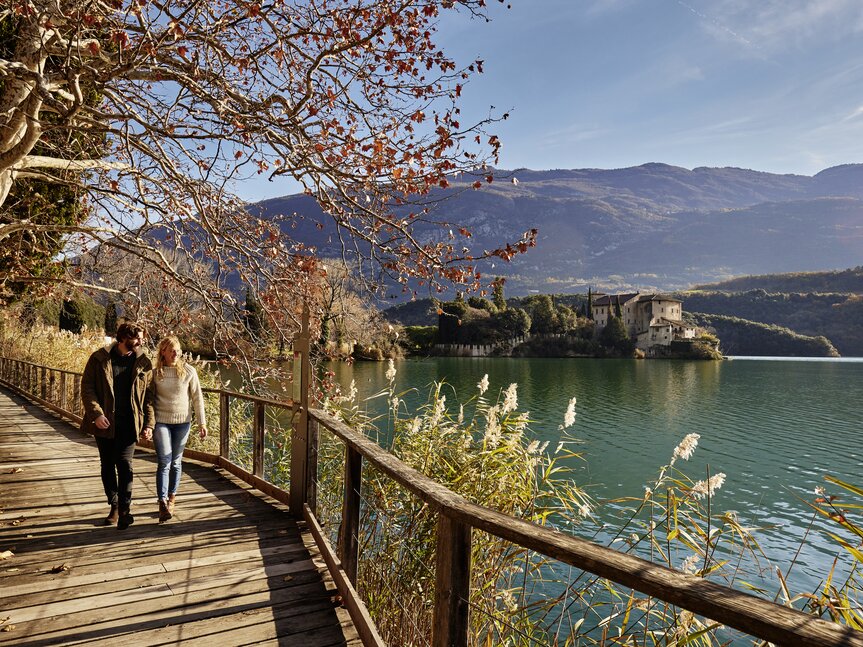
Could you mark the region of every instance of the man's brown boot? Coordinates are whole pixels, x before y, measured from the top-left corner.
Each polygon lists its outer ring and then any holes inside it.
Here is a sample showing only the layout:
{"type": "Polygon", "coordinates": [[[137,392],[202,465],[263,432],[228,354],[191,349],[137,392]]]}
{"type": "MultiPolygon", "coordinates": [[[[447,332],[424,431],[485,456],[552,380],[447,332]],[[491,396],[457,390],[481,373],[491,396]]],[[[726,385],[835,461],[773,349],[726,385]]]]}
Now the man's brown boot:
{"type": "Polygon", "coordinates": [[[163,500],[159,500],[159,522],[161,523],[166,521],[170,519],[172,515],[168,511],[168,506],[167,502],[163,500]]]}
{"type": "Polygon", "coordinates": [[[167,500],[166,507],[167,514],[169,519],[173,517],[175,505],[175,494],[169,495],[167,500]]]}
{"type": "Polygon", "coordinates": [[[112,504],[110,510],[109,514],[104,520],[103,522],[105,526],[114,525],[118,524],[119,514],[118,504],[112,504]]]}

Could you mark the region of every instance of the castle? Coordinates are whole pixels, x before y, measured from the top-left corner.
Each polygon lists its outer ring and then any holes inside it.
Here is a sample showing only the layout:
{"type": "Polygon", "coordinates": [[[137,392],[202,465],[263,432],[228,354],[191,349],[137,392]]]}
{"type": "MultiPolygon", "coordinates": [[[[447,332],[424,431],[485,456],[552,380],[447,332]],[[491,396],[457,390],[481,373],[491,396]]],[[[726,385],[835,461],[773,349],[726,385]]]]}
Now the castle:
{"type": "Polygon", "coordinates": [[[667,295],[631,293],[616,295],[602,295],[593,300],[593,317],[598,331],[607,325],[610,315],[617,316],[618,308],[625,327],[631,338],[635,340],[637,348],[646,350],[653,346],[669,346],[672,341],[692,339],[696,336],[696,328],[682,321],[682,301],[667,295]]]}

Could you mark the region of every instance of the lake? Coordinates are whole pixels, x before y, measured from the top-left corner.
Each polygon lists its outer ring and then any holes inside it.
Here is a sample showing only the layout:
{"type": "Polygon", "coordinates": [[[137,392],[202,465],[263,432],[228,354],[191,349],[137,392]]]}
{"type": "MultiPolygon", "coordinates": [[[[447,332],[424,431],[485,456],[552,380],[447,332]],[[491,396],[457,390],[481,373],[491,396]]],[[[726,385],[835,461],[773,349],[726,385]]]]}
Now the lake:
{"type": "MultiPolygon", "coordinates": [[[[416,388],[408,399],[409,407],[425,401],[431,381],[446,380],[463,402],[475,394],[482,375],[489,374],[490,394],[517,382],[519,410],[530,412],[534,437],[556,444],[567,403],[574,396],[578,398],[576,423],[568,431],[583,442],[584,461],[575,462],[576,478],[598,500],[641,495],[645,487],[668,462],[675,447],[688,433],[700,433],[698,448],[690,461],[676,464],[696,480],[723,471],[728,478],[713,500],[713,510],[736,510],[745,526],[768,526],[756,534],[767,557],[777,565],[787,565],[796,552],[814,514],[800,498],[813,501],[816,485],[838,494],[840,489],[822,480],[828,474],[863,487],[861,459],[863,360],[737,358],[727,361],[469,358],[429,358],[397,361],[396,392],[416,388]]],[[[823,532],[839,528],[818,519],[793,572],[792,591],[812,590],[828,572],[838,548],[823,532]]],[[[354,379],[361,398],[375,393],[386,386],[386,363],[333,364],[339,382],[346,386],[354,379]]],[[[586,537],[597,532],[585,527],[586,537]]],[[[448,403],[456,397],[449,391],[448,403]]]]}

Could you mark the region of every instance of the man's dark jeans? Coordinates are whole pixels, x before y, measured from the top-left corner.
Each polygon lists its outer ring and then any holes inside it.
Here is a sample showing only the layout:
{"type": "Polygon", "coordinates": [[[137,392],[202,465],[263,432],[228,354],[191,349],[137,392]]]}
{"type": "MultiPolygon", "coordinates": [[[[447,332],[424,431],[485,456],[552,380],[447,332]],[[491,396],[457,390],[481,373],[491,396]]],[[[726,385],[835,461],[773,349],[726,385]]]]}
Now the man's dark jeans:
{"type": "Polygon", "coordinates": [[[132,434],[120,434],[115,439],[96,437],[96,441],[100,457],[102,481],[109,505],[117,504],[121,511],[128,511],[131,503],[133,478],[132,459],[136,443],[136,437],[132,434]]]}

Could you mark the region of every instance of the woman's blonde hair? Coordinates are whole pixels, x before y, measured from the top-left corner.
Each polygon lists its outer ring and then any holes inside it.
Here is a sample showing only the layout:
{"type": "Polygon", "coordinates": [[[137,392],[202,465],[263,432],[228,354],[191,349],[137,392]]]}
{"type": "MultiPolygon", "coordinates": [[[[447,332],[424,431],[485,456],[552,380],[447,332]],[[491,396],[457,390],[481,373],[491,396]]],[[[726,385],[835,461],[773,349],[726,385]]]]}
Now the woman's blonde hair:
{"type": "Polygon", "coordinates": [[[185,362],[182,357],[182,349],[179,339],[175,336],[168,336],[161,339],[158,345],[155,369],[155,373],[158,380],[164,377],[163,351],[169,347],[177,351],[177,355],[174,367],[176,370],[178,377],[182,379],[186,373],[185,362]]]}

